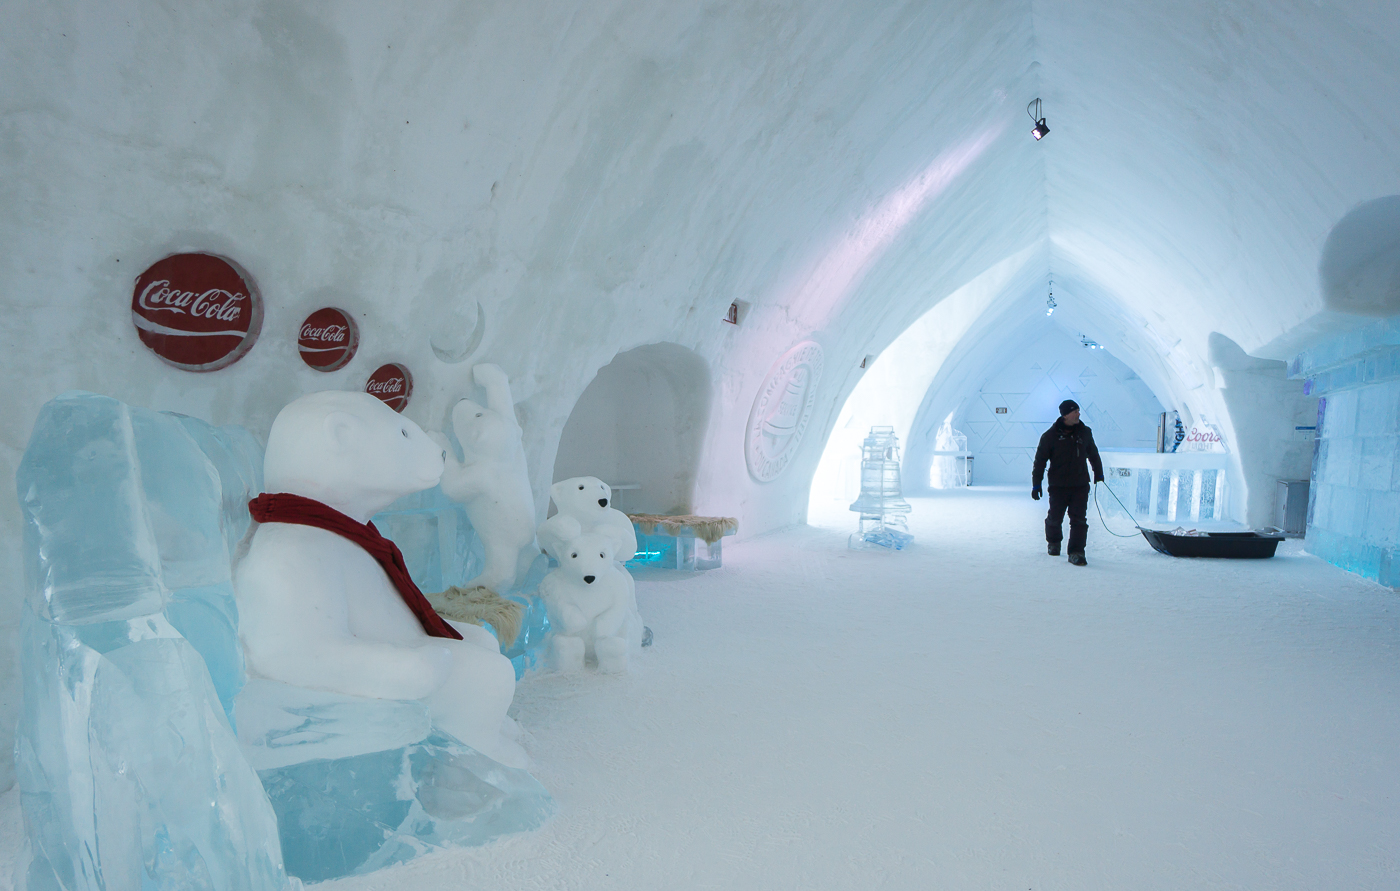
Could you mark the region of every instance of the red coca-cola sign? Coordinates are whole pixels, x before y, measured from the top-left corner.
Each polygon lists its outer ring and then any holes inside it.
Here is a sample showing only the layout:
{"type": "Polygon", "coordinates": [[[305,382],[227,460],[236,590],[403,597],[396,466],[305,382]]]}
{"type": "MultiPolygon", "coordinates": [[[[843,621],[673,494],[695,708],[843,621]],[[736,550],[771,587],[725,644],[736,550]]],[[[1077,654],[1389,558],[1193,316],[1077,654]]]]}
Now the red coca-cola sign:
{"type": "Polygon", "coordinates": [[[132,301],[132,318],[142,342],[163,360],[185,370],[204,372],[224,368],[241,358],[255,344],[262,322],[261,299],[244,272],[226,259],[201,252],[170,255],[151,266],[136,280],[132,301]]]}
{"type": "Polygon", "coordinates": [[[377,369],[367,381],[365,390],[383,401],[396,411],[402,412],[408,403],[412,388],[412,378],[407,368],[399,363],[388,363],[377,369]]]}
{"type": "Polygon", "coordinates": [[[298,344],[299,353],[304,362],[314,369],[327,372],[336,370],[347,364],[353,357],[358,346],[358,329],[352,317],[339,308],[327,307],[314,312],[304,320],[299,331],[298,344]]]}

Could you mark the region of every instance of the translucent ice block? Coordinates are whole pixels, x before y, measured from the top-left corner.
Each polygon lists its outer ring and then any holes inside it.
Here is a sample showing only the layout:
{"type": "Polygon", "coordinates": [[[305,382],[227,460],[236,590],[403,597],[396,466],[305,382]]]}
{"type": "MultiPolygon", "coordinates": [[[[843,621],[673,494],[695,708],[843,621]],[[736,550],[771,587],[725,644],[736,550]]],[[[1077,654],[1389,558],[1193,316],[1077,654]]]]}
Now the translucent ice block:
{"type": "Polygon", "coordinates": [[[28,869],[28,888],[37,889],[217,889],[221,891],[272,891],[287,888],[274,815],[256,774],[243,758],[197,652],[162,616],[71,626],[52,624],[26,610],[22,620],[22,659],[24,663],[24,709],[16,745],[23,811],[33,858],[28,869]]]}
{"type": "MultiPolygon", "coordinates": [[[[438,592],[476,576],[484,564],[484,554],[480,540],[461,506],[447,497],[438,486],[400,499],[372,518],[376,527],[399,546],[414,583],[425,592],[438,592]]],[[[496,592],[524,605],[526,610],[521,629],[514,643],[502,650],[515,666],[517,681],[529,669],[539,664],[549,626],[543,603],[538,594],[539,583],[548,570],[548,558],[541,554],[511,590],[496,592]]]]}
{"type": "Polygon", "coordinates": [[[17,494],[26,516],[25,535],[26,568],[31,590],[30,606],[43,618],[63,624],[83,624],[149,615],[162,610],[167,593],[161,577],[161,558],[145,507],[131,414],[127,406],[113,399],[71,392],[47,403],[41,410],[32,438],[16,472],[17,494]]]}
{"type": "Polygon", "coordinates": [[[506,768],[431,727],[427,711],[421,702],[375,700],[301,689],[253,679],[238,697],[239,733],[250,762],[256,766],[278,818],[287,872],[308,882],[370,872],[439,846],[480,844],[507,833],[538,828],[554,810],[553,799],[526,771],[506,768]]]}
{"type": "MultiPolygon", "coordinates": [[[[244,676],[229,574],[229,528],[223,524],[223,505],[247,499],[246,488],[231,493],[182,420],[89,394],[69,393],[45,405],[16,476],[24,517],[29,593],[21,627],[24,706],[18,731],[17,769],[32,858],[28,870],[29,888],[175,889],[196,888],[278,891],[286,887],[274,815],[256,775],[241,754],[226,713],[244,676]]],[[[211,427],[205,440],[220,439],[211,427]]]]}

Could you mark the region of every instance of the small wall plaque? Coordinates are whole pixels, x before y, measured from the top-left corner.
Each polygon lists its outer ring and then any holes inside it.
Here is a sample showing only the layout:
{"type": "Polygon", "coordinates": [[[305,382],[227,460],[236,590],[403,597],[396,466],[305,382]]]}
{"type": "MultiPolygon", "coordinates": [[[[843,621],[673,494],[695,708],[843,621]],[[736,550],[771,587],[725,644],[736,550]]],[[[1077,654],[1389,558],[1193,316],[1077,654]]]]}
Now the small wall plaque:
{"type": "Polygon", "coordinates": [[[307,365],[319,371],[330,372],[345,366],[353,357],[358,346],[358,328],[350,314],[333,306],[316,310],[304,320],[299,331],[298,346],[300,356],[307,365]]]}
{"type": "Polygon", "coordinates": [[[365,391],[379,398],[396,411],[402,412],[408,403],[412,390],[412,376],[406,367],[397,363],[388,363],[377,368],[366,383],[365,391]]]}
{"type": "Polygon", "coordinates": [[[244,272],[225,258],[203,253],[187,253],[168,256],[152,265],[136,279],[132,300],[132,319],[141,341],[165,362],[185,370],[200,372],[216,371],[237,361],[253,347],[262,323],[261,299],[244,272]]]}

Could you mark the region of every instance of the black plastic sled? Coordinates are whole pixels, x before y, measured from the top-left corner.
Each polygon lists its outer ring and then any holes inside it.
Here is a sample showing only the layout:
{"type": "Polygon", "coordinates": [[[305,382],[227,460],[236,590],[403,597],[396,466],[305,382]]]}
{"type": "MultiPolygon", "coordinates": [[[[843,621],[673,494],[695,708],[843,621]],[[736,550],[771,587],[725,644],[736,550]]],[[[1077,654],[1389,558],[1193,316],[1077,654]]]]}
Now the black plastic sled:
{"type": "Polygon", "coordinates": [[[1272,558],[1279,543],[1285,539],[1283,535],[1270,535],[1253,532],[1215,532],[1194,536],[1179,535],[1138,527],[1149,544],[1157,551],[1175,557],[1204,557],[1246,559],[1272,558]]]}

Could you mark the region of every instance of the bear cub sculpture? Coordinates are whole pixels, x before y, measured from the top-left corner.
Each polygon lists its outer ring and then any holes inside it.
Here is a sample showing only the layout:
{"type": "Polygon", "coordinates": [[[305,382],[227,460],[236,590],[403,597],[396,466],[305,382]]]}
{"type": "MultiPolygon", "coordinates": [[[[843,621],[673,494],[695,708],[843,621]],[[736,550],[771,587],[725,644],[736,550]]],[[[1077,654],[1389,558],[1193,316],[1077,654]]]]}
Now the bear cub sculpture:
{"type": "Polygon", "coordinates": [[[558,510],[556,515],[546,520],[539,528],[537,535],[541,549],[562,566],[564,562],[561,554],[574,537],[582,533],[594,533],[604,535],[611,543],[615,561],[624,563],[632,559],[637,549],[635,529],[626,514],[610,506],[612,499],[611,487],[596,477],[578,477],[554,483],[551,489],[551,496],[558,510]]]}
{"type": "MultiPolygon", "coordinates": [[[[369,698],[425,701],[434,724],[490,758],[512,767],[525,767],[529,759],[512,738],[517,730],[506,714],[515,690],[514,670],[488,631],[469,625],[455,626],[465,640],[429,636],[378,561],[360,545],[327,529],[284,522],[259,524],[234,576],[240,636],[250,674],[295,686],[369,698]]],[[[444,451],[417,425],[368,393],[328,391],[305,395],[284,407],[272,425],[263,462],[267,493],[286,493],[317,501],[361,524],[399,498],[437,485],[443,473],[444,451]]]]}
{"type": "Polygon", "coordinates": [[[596,659],[598,670],[609,674],[628,671],[630,654],[639,651],[642,643],[643,627],[636,605],[634,580],[616,561],[611,537],[597,532],[581,532],[564,544],[560,552],[560,565],[543,578],[540,588],[554,632],[551,657],[556,670],[568,672],[581,670],[589,656],[596,659]]]}
{"type": "Polygon", "coordinates": [[[483,546],[485,561],[481,573],[461,586],[464,590],[482,586],[497,594],[504,593],[526,574],[535,556],[535,507],[522,440],[522,431],[515,414],[507,374],[495,364],[477,364],[472,370],[474,381],[487,392],[486,407],[465,398],[455,405],[450,418],[465,459],[459,462],[442,439],[446,459],[440,487],[447,496],[462,505],[483,546]]]}

